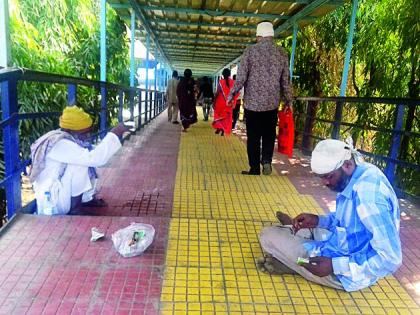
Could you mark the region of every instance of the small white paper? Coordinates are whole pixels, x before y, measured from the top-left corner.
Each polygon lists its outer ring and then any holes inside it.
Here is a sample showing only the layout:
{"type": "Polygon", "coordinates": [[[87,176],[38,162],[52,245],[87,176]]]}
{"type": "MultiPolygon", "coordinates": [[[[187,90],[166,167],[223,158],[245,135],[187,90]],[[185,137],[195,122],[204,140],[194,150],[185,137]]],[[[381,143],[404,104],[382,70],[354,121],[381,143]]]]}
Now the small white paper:
{"type": "Polygon", "coordinates": [[[95,227],[94,226],[91,230],[91,237],[90,241],[93,242],[94,242],[101,238],[105,236],[105,234],[103,232],[99,231],[99,229],[95,227]]]}

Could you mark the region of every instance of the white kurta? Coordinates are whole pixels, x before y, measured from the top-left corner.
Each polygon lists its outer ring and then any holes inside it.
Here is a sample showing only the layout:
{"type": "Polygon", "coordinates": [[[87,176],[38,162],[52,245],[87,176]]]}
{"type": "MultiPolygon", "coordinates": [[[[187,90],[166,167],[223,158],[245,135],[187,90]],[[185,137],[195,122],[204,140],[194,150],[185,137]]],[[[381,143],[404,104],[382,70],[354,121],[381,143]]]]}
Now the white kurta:
{"type": "Polygon", "coordinates": [[[70,211],[71,203],[71,197],[75,197],[83,194],[83,202],[90,200],[93,196],[95,183],[90,180],[88,169],[90,167],[99,167],[105,165],[112,156],[120,149],[121,145],[120,141],[114,133],[109,132],[99,144],[91,151],[67,139],[63,139],[57,142],[46,156],[45,169],[42,171],[33,185],[37,202],[38,214],[52,215],[57,214],[66,214],[70,211]],[[45,208],[45,192],[50,191],[52,200],[55,207],[51,213],[46,213],[45,208]],[[63,174],[60,181],[60,174],[63,174]]]}

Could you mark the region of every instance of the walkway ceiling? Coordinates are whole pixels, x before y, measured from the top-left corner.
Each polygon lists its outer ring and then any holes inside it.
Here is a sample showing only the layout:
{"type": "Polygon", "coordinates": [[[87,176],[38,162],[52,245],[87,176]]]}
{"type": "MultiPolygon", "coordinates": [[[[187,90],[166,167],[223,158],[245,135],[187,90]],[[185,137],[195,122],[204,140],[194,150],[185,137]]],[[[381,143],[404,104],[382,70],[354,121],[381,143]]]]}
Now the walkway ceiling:
{"type": "Polygon", "coordinates": [[[151,51],[158,59],[168,63],[171,68],[178,70],[182,73],[185,68],[191,68],[194,76],[212,75],[225,67],[237,63],[245,48],[255,42],[256,25],[263,21],[270,21],[274,24],[276,38],[290,36],[295,22],[301,28],[332,11],[344,3],[344,0],[292,0],[288,1],[276,0],[248,0],[244,1],[226,0],[156,0],[152,1],[130,0],[108,0],[109,4],[115,9],[117,13],[129,26],[131,10],[134,9],[138,23],[136,37],[146,44],[146,33],[150,35],[151,51]]]}

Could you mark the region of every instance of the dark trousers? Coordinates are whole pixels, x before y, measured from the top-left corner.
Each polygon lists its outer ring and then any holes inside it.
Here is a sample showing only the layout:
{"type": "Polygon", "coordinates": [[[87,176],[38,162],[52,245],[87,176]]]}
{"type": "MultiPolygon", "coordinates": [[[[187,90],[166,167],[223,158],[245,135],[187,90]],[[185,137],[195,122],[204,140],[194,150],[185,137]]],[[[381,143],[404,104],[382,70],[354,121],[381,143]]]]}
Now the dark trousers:
{"type": "Polygon", "coordinates": [[[260,164],[271,163],[273,154],[276,135],[276,129],[278,118],[278,109],[262,112],[258,112],[245,109],[246,126],[247,136],[247,150],[250,169],[252,171],[260,171],[260,164]],[[262,151],[261,148],[261,142],[262,144],[262,151]]]}
{"type": "Polygon", "coordinates": [[[234,129],[236,125],[237,121],[239,117],[240,112],[240,108],[241,104],[239,100],[236,105],[234,109],[233,110],[233,114],[232,129],[234,129]]]}

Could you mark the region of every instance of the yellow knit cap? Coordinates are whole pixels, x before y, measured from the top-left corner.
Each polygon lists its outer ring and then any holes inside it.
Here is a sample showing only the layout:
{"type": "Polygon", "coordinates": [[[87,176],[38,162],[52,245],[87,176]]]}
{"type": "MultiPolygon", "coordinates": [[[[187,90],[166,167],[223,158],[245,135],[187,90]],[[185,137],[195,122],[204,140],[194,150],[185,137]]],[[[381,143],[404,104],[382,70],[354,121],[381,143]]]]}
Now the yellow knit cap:
{"type": "Polygon", "coordinates": [[[76,106],[72,106],[70,107],[66,107],[63,111],[62,115],[60,117],[59,121],[59,125],[61,128],[76,131],[82,130],[91,127],[93,122],[92,119],[83,109],[76,106]]]}

